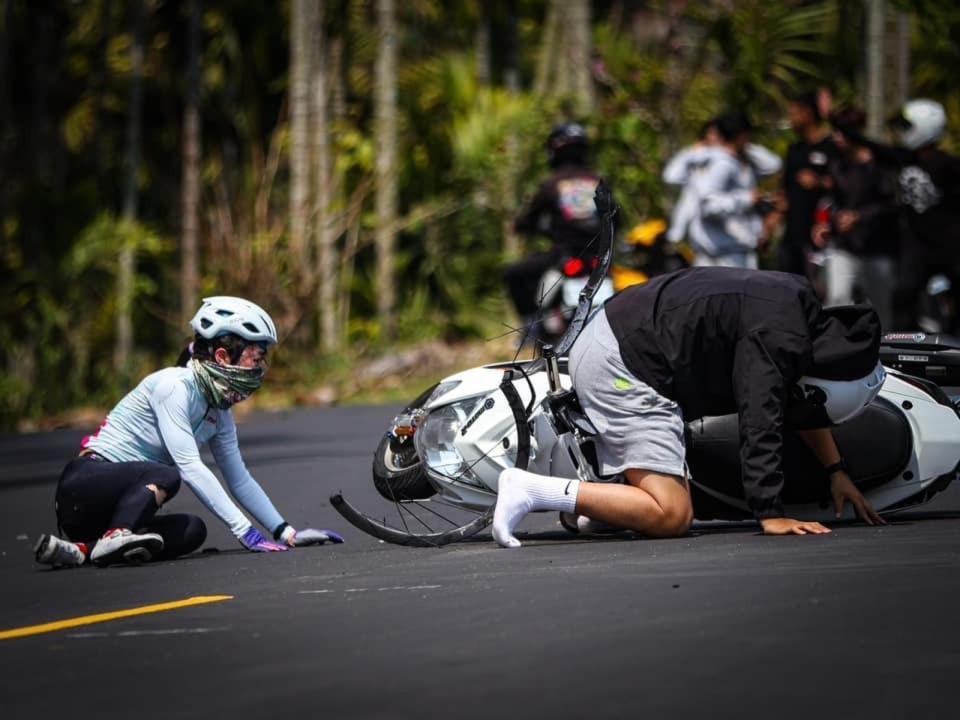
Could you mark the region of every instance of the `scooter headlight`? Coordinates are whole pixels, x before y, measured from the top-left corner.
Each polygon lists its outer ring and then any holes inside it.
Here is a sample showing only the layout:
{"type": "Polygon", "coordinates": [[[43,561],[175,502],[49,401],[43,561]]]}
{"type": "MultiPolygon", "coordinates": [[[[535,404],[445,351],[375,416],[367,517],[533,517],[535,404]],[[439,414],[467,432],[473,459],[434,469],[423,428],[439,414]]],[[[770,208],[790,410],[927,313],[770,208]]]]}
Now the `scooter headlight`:
{"type": "Polygon", "coordinates": [[[415,439],[418,454],[429,471],[437,476],[483,487],[484,486],[463,457],[457,445],[462,429],[484,401],[485,396],[477,396],[447,405],[430,412],[418,428],[415,439]]]}

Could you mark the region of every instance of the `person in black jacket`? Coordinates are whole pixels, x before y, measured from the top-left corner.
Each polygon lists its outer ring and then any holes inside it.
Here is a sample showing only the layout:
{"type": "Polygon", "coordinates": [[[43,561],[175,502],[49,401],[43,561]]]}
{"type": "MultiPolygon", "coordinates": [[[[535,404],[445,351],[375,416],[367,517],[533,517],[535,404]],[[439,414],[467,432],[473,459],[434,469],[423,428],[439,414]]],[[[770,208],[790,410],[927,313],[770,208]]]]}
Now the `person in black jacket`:
{"type": "MultiPolygon", "coordinates": [[[[854,292],[857,287],[876,310],[884,328],[892,325],[892,291],[896,278],[896,264],[899,240],[898,213],[893,175],[878,164],[868,148],[852,143],[841,132],[834,132],[834,139],[839,155],[830,165],[833,188],[829,195],[829,212],[814,226],[813,241],[817,247],[826,247],[826,293],[824,299],[825,305],[844,305],[854,302],[854,292]]],[[[865,125],[866,113],[856,108],[849,108],[832,115],[832,122],[861,130],[865,125]]]]}
{"type": "Polygon", "coordinates": [[[519,546],[512,529],[530,510],[560,510],[654,536],[678,536],[686,533],[693,518],[683,444],[683,422],[705,416],[739,413],[742,479],[748,504],[767,535],[829,533],[822,524],[784,517],[780,497],[783,484],[782,451],[789,418],[829,473],[838,517],[849,500],[860,518],[871,524],[883,522],[848,477],[828,426],[851,419],[877,395],[885,375],[879,363],[880,324],[869,305],[823,309],[807,279],[787,273],[726,268],[695,268],[664,275],[622,291],[596,312],[572,348],[569,356],[570,377],[584,410],[599,432],[597,451],[603,475],[623,473],[627,484],[589,483],[560,480],[513,469],[501,473],[493,530],[496,541],[507,548],[519,546]]]}
{"type": "Polygon", "coordinates": [[[517,312],[525,325],[534,322],[540,309],[537,293],[541,278],[548,269],[558,265],[565,258],[582,257],[599,231],[599,220],[594,202],[596,188],[600,181],[600,176],[587,166],[589,146],[585,129],[579,123],[563,123],[554,128],[545,144],[552,173],[539,187],[535,195],[514,223],[515,232],[527,235],[544,234],[552,240],[552,247],[547,251],[531,255],[509,265],[504,272],[504,279],[517,312]]]}
{"type": "MultiPolygon", "coordinates": [[[[866,138],[852,124],[834,121],[836,128],[852,142],[869,149],[878,163],[896,171],[898,175],[899,197],[904,231],[901,235],[901,265],[899,269],[899,282],[893,293],[894,325],[895,329],[911,329],[917,325],[922,288],[933,274],[943,274],[950,280],[953,307],[960,307],[960,254],[956,241],[960,228],[960,158],[945,152],[938,147],[946,131],[947,117],[942,104],[928,99],[914,99],[905,103],[893,124],[901,144],[897,147],[885,145],[866,138]]],[[[952,326],[943,328],[947,332],[959,331],[958,318],[953,317],[952,326]]]]}
{"type": "Polygon", "coordinates": [[[811,233],[817,204],[832,187],[829,171],[830,162],[837,154],[829,129],[823,125],[818,95],[812,92],[802,92],[791,98],[788,105],[788,110],[791,127],[797,136],[797,140],[789,146],[785,159],[783,180],[785,197],[787,204],[784,231],[778,250],[778,270],[804,275],[807,271],[807,255],[811,248],[811,233]]]}

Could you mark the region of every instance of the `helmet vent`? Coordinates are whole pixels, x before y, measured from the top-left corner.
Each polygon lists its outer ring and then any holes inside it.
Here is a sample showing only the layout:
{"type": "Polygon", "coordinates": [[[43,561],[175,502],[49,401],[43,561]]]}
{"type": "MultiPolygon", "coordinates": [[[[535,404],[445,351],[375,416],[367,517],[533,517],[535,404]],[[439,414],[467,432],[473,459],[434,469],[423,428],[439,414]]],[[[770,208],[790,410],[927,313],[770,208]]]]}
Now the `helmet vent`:
{"type": "Polygon", "coordinates": [[[212,323],[209,319],[205,318],[201,318],[200,323],[202,328],[205,329],[209,328],[212,324],[212,323]]]}
{"type": "Polygon", "coordinates": [[[257,328],[253,323],[247,322],[243,322],[243,327],[250,331],[254,333],[258,333],[259,332],[259,328],[257,328]]]}
{"type": "Polygon", "coordinates": [[[233,315],[234,313],[232,311],[224,309],[219,309],[221,310],[217,310],[217,314],[223,317],[228,317],[233,315]]]}

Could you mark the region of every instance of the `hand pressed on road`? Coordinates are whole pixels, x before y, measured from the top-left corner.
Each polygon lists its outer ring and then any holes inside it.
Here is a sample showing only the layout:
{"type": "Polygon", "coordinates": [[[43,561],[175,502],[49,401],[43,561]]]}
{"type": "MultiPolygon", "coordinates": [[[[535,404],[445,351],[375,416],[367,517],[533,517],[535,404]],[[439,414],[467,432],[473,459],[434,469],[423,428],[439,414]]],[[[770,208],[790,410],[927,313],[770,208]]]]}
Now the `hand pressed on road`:
{"type": "Polygon", "coordinates": [[[804,521],[788,518],[765,518],[760,521],[764,534],[769,535],[784,535],[829,534],[831,530],[818,522],[810,521],[804,521]]]}
{"type": "Polygon", "coordinates": [[[837,518],[842,518],[845,502],[849,501],[854,507],[858,518],[870,525],[887,525],[886,521],[876,512],[845,472],[836,472],[831,477],[831,493],[834,502],[837,518]]]}
{"type": "Polygon", "coordinates": [[[329,541],[335,544],[339,544],[344,543],[344,538],[337,532],[330,530],[320,530],[312,528],[305,528],[296,530],[288,525],[279,539],[284,543],[291,547],[302,547],[314,545],[320,545],[329,541]]]}
{"type": "Polygon", "coordinates": [[[248,550],[252,552],[277,552],[290,550],[288,546],[268,540],[255,528],[250,527],[242,537],[238,538],[240,543],[248,550]]]}

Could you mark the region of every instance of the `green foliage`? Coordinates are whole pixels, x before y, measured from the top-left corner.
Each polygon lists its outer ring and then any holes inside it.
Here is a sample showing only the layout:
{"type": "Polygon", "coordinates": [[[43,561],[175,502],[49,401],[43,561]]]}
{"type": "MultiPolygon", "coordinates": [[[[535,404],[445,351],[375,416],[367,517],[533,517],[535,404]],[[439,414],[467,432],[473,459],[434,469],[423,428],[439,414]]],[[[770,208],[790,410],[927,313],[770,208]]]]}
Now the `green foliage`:
{"type": "Polygon", "coordinates": [[[712,34],[725,60],[730,78],[727,88],[728,106],[764,112],[783,106],[786,92],[821,82],[832,82],[831,66],[828,60],[833,52],[829,43],[836,18],[835,2],[801,3],[760,0],[743,0],[737,2],[732,13],[722,15],[715,21],[712,34]]]}
{"type": "MultiPolygon", "coordinates": [[[[625,227],[668,210],[659,174],[666,157],[692,138],[707,119],[731,107],[747,109],[762,128],[761,141],[779,150],[791,139],[780,124],[785,93],[820,82],[831,82],[842,99],[856,99],[862,66],[863,4],[821,0],[697,0],[687,3],[592,3],[596,104],[582,117],[575,98],[530,92],[543,44],[547,0],[492,3],[417,0],[398,4],[398,148],[399,210],[397,259],[398,340],[485,338],[502,333],[511,313],[501,282],[506,228],[547,171],[542,142],[555,122],[575,117],[590,128],[596,166],[615,189],[625,227]],[[493,83],[478,81],[474,43],[479,20],[490,22],[493,83]],[[507,69],[518,72],[520,91],[510,91],[503,80],[507,69]],[[519,40],[513,53],[509,30],[515,24],[519,40]]],[[[0,166],[9,169],[0,190],[0,426],[83,402],[112,402],[121,391],[111,371],[116,314],[116,262],[121,247],[134,246],[138,260],[134,302],[137,368],[144,371],[171,358],[170,338],[184,336],[178,304],[182,119],[185,77],[187,3],[148,2],[138,224],[120,220],[133,39],[128,4],[108,2],[38,3],[6,2],[0,17],[8,62],[0,66],[3,100],[14,111],[0,115],[0,166]]],[[[333,196],[327,212],[337,235],[339,287],[347,348],[328,358],[316,358],[316,288],[300,286],[289,250],[289,3],[204,2],[201,76],[201,292],[247,293],[275,311],[287,336],[277,359],[277,374],[291,379],[388,348],[376,312],[373,188],[376,158],[373,110],[374,65],[379,44],[370,0],[326,2],[333,196]],[[339,75],[333,75],[333,44],[340,48],[339,75]]],[[[914,20],[913,81],[916,92],[945,102],[955,138],[960,137],[960,95],[951,72],[960,62],[960,9],[950,0],[901,1],[914,20]]]]}
{"type": "MultiPolygon", "coordinates": [[[[150,331],[158,325],[150,309],[158,301],[159,287],[151,269],[169,260],[171,244],[148,227],[103,213],[81,231],[69,252],[60,260],[56,286],[49,286],[42,278],[27,270],[19,271],[16,285],[4,287],[5,309],[19,319],[15,323],[3,323],[0,341],[7,349],[8,373],[0,377],[4,391],[0,397],[0,423],[7,424],[23,416],[31,416],[90,400],[89,388],[96,388],[95,396],[116,398],[122,392],[110,368],[115,316],[114,292],[119,251],[125,246],[134,248],[141,271],[135,276],[134,291],[135,324],[139,346],[144,350],[164,351],[166,336],[150,331]],[[38,385],[45,389],[36,393],[38,385]]],[[[147,358],[141,357],[138,370],[145,371],[147,358]]]]}
{"type": "Polygon", "coordinates": [[[960,6],[950,0],[919,0],[909,3],[897,3],[914,13],[914,55],[912,59],[913,67],[914,97],[930,97],[942,101],[946,108],[951,130],[946,145],[955,149],[960,146],[960,93],[955,80],[954,69],[960,65],[960,6]]]}

